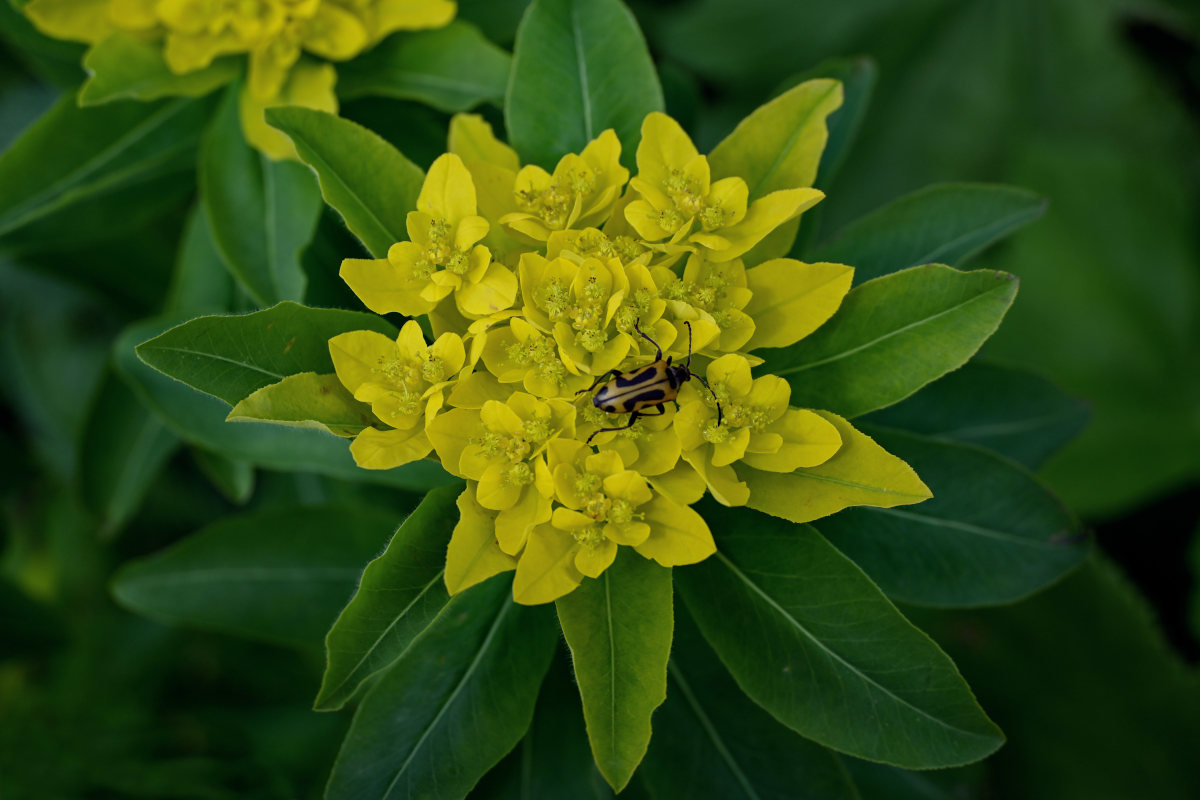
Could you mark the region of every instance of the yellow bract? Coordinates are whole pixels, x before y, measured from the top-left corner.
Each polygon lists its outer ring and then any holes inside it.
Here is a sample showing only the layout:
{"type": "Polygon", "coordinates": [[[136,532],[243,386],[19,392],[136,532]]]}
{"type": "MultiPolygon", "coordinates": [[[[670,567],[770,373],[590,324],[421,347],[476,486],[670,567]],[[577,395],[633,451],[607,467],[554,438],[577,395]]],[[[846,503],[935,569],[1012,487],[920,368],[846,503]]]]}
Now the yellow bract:
{"type": "MultiPolygon", "coordinates": [[[[549,603],[605,571],[625,546],[667,568],[695,563],[716,551],[708,525],[690,506],[707,492],[724,505],[749,505],[793,517],[847,505],[913,502],[928,492],[911,471],[837,417],[790,406],[791,387],[764,364],[765,348],[787,347],[830,319],[850,287],[851,267],[777,259],[756,263],[754,245],[822,197],[808,186],[783,187],[749,203],[747,185],[738,176],[711,181],[708,163],[673,119],[653,113],[646,118],[634,178],[620,165],[620,141],[608,130],[577,154],[564,155],[552,173],[520,162],[481,117],[459,115],[450,125],[450,152],[433,163],[408,224],[408,240],[393,245],[387,259],[344,261],[342,275],[367,306],[378,313],[428,314],[437,339],[429,352],[461,335],[454,362],[462,372],[418,385],[425,434],[445,470],[467,481],[447,556],[446,585],[452,594],[501,571],[514,570],[513,595],[521,603],[549,603]],[[616,374],[645,368],[660,358],[672,360],[651,369],[638,416],[631,398],[622,413],[605,413],[591,399],[616,374]],[[847,490],[857,470],[883,491],[847,490]]],[[[408,394],[401,418],[390,407],[374,407],[397,390],[365,390],[367,374],[339,364],[338,375],[393,431],[363,431],[369,443],[405,430],[417,408],[408,394]]],[[[421,353],[415,322],[400,332],[408,353],[421,353]]],[[[389,340],[373,334],[354,340],[364,350],[389,340]]]]}
{"type": "Polygon", "coordinates": [[[272,158],[296,157],[289,139],[265,124],[262,115],[266,107],[289,104],[336,112],[337,105],[333,87],[337,77],[331,65],[303,58],[305,53],[327,61],[349,60],[394,31],[442,27],[452,21],[457,4],[446,0],[31,0],[23,10],[40,31],[54,37],[96,44],[115,31],[125,31],[163,43],[163,60],[173,73],[181,75],[204,69],[221,56],[247,54],[249,74],[239,102],[247,140],[272,158]]]}

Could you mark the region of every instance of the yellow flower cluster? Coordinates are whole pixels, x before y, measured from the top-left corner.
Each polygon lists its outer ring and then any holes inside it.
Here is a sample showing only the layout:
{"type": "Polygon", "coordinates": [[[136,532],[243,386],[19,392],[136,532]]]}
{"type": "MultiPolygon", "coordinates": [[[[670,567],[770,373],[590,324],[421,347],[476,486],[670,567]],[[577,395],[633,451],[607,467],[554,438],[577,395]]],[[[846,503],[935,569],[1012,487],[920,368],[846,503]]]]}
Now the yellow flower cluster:
{"type": "Polygon", "coordinates": [[[386,469],[434,454],[447,471],[468,481],[459,503],[461,518],[449,545],[445,580],[452,594],[504,570],[515,570],[514,597],[519,603],[548,603],[606,570],[623,544],[666,567],[694,563],[716,552],[705,520],[689,507],[707,491],[724,505],[744,505],[754,491],[753,474],[788,474],[825,463],[844,443],[832,415],[790,407],[790,386],[778,376],[751,373],[763,361],[751,351],[790,345],[830,319],[851,285],[851,267],[774,258],[747,268],[744,258],[770,233],[820,200],[821,192],[801,185],[751,200],[745,180],[734,176],[713,180],[708,160],[673,119],[655,112],[644,121],[635,177],[621,165],[619,139],[607,130],[578,154],[565,155],[552,172],[520,161],[480,117],[460,115],[451,122],[450,151],[432,164],[407,227],[410,240],[394,244],[385,259],[346,259],[340,274],[369,309],[381,314],[427,315],[434,342],[428,346],[417,321],[406,322],[396,342],[373,332],[349,332],[330,341],[337,375],[357,400],[370,403],[382,425],[365,429],[350,446],[359,465],[386,469]],[[689,362],[698,381],[684,381],[674,399],[649,408],[629,426],[630,414],[605,413],[592,400],[614,371],[631,371],[655,362],[657,345],[677,365],[689,362]]]}
{"type": "Polygon", "coordinates": [[[449,0],[31,0],[23,11],[41,31],[53,37],[95,44],[120,31],[148,41],[162,41],[164,62],[176,76],[205,69],[221,56],[244,54],[248,55],[248,79],[241,96],[241,117],[248,141],[275,159],[295,154],[287,137],[267,126],[262,116],[265,107],[288,104],[336,112],[335,69],[327,62],[349,60],[395,31],[441,27],[452,21],[457,5],[449,0]],[[303,58],[305,52],[321,60],[303,58]]]}

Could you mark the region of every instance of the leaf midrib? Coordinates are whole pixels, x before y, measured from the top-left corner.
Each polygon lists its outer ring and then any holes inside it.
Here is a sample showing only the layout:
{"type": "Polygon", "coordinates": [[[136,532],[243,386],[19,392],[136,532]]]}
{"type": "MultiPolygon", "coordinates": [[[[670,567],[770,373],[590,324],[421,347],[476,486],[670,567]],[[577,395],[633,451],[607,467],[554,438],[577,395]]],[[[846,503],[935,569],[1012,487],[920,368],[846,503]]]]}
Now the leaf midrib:
{"type": "Polygon", "coordinates": [[[862,508],[863,511],[910,519],[935,527],[945,527],[993,540],[1029,548],[1059,551],[1062,547],[1049,541],[1021,536],[1004,531],[984,527],[965,522],[899,509],[881,508],[862,508]]]}
{"type": "Polygon", "coordinates": [[[576,56],[577,73],[580,84],[585,137],[585,142],[591,142],[595,137],[592,105],[588,79],[588,71],[584,51],[582,33],[582,27],[579,19],[578,6],[575,2],[571,2],[570,20],[576,56]]]}
{"type": "MultiPolygon", "coordinates": [[[[964,242],[974,238],[998,238],[999,234],[1009,227],[1016,224],[1025,219],[1036,215],[1044,207],[1044,202],[1040,201],[1032,207],[1018,211],[987,224],[976,227],[933,249],[917,260],[905,266],[910,267],[938,261],[940,256],[955,249],[964,242]]],[[[957,260],[961,260],[973,252],[969,249],[957,260]]]]}
{"type": "Polygon", "coordinates": [[[943,310],[890,331],[865,343],[825,358],[804,364],[776,370],[775,374],[780,376],[794,374],[842,360],[909,331],[931,323],[943,317],[965,309],[974,303],[990,299],[993,294],[1005,290],[1010,284],[1006,282],[993,287],[966,300],[943,310]]]}
{"type": "Polygon", "coordinates": [[[866,684],[875,687],[902,707],[906,708],[948,730],[979,739],[991,738],[979,733],[956,727],[901,698],[848,662],[813,635],[769,594],[746,576],[726,555],[719,551],[714,555],[727,565],[732,573],[773,609],[794,628],[826,655],[842,665],[866,684]]]}
{"type": "MultiPolygon", "coordinates": [[[[418,601],[425,597],[430,588],[443,578],[444,568],[438,570],[434,578],[425,585],[374,639],[370,646],[362,650],[359,658],[347,672],[341,681],[326,692],[322,692],[323,696],[334,694],[343,688],[366,662],[369,654],[375,651],[383,640],[408,613],[418,601]]],[[[412,639],[408,644],[390,663],[394,663],[405,654],[412,645],[412,639]]]]}
{"type": "Polygon", "coordinates": [[[701,727],[708,736],[714,747],[750,800],[761,800],[760,796],[754,789],[745,773],[726,745],[713,723],[703,709],[687,681],[675,665],[674,661],[669,661],[668,670],[680,689],[682,695],[697,718],[701,727]]]}
{"type": "Polygon", "coordinates": [[[397,770],[396,774],[389,783],[382,796],[388,798],[407,768],[457,697],[471,678],[489,647],[501,623],[514,604],[505,600],[488,632],[469,666],[433,719],[426,727],[412,749],[409,755],[397,770]]]}

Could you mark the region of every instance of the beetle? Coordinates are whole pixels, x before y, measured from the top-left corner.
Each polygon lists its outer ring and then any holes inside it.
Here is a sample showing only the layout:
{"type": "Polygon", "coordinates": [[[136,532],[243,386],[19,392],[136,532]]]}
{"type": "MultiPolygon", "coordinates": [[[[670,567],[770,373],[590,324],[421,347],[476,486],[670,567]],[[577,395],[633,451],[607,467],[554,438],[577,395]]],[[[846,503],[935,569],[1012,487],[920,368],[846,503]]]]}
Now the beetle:
{"type": "Polygon", "coordinates": [[[617,414],[630,413],[627,425],[600,429],[591,434],[586,443],[590,444],[593,438],[600,433],[630,429],[640,416],[659,416],[665,413],[665,403],[676,399],[683,384],[694,377],[705,386],[717,402],[717,425],[721,424],[722,413],[719,400],[711,387],[703,377],[690,371],[692,352],[692,328],[689,321],[685,321],[689,334],[689,346],[686,362],[682,365],[672,364],[672,355],[664,359],[661,347],[639,327],[640,319],[633,324],[637,333],[656,348],[655,360],[649,364],[628,372],[612,369],[598,377],[591,386],[576,393],[583,394],[601,387],[592,397],[593,405],[603,411],[617,414]],[[647,409],[657,409],[657,413],[647,413],[647,409]]]}

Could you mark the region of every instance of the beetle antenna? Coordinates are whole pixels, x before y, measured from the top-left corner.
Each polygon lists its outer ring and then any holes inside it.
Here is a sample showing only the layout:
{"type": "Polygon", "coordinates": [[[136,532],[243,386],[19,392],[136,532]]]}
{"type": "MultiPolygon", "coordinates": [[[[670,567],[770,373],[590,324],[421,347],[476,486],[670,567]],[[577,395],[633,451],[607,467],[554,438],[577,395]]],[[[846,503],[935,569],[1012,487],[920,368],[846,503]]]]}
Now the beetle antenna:
{"type": "Polygon", "coordinates": [[[639,328],[640,318],[635,320],[634,327],[638,334],[644,338],[656,348],[656,361],[661,361],[663,357],[663,353],[661,347],[651,338],[639,328]]]}
{"type": "Polygon", "coordinates": [[[689,335],[689,342],[687,359],[685,365],[685,367],[690,374],[690,366],[692,355],[692,327],[690,321],[685,321],[684,323],[688,329],[689,335]]]}
{"type": "Polygon", "coordinates": [[[720,400],[708,382],[704,377],[698,375],[694,375],[705,387],[712,395],[716,404],[718,414],[717,419],[717,426],[719,427],[722,422],[722,410],[720,400]]]}

